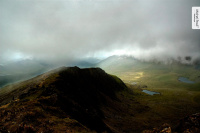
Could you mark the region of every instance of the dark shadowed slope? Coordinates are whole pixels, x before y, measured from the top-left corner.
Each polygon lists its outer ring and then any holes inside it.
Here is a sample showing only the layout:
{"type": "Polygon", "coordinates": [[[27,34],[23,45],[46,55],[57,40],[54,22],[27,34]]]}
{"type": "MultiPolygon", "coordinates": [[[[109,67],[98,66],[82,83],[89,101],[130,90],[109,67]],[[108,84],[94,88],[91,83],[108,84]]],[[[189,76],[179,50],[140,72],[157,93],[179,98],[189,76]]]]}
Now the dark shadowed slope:
{"type": "MultiPolygon", "coordinates": [[[[109,75],[99,68],[81,69],[77,67],[63,67],[58,69],[57,69],[41,75],[29,80],[2,88],[0,92],[1,97],[0,101],[1,105],[0,110],[0,131],[2,132],[6,131],[17,132],[55,132],[53,131],[62,132],[66,131],[71,132],[81,131],[82,132],[119,132],[127,130],[133,131],[132,127],[128,121],[130,114],[133,113],[134,109],[130,104],[137,106],[139,103],[128,97],[127,99],[129,91],[123,82],[115,76],[109,75]]],[[[144,106],[134,108],[137,109],[144,106]]]]}

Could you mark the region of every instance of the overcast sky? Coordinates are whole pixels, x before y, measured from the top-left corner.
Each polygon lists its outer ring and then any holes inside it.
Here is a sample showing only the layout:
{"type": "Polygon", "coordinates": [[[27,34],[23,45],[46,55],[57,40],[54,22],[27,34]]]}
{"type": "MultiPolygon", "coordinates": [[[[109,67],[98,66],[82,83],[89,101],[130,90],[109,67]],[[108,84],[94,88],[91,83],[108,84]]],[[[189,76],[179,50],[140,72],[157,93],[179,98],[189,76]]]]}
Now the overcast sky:
{"type": "Polygon", "coordinates": [[[193,6],[200,6],[200,0],[106,0],[59,0],[0,0],[0,64],[10,60],[29,58],[40,59],[42,60],[64,62],[86,57],[96,57],[101,58],[115,54],[128,54],[143,59],[150,59],[154,58],[163,59],[171,57],[176,58],[179,56],[191,56],[194,58],[200,57],[200,30],[193,30],[191,22],[192,20],[191,10],[193,6]]]}

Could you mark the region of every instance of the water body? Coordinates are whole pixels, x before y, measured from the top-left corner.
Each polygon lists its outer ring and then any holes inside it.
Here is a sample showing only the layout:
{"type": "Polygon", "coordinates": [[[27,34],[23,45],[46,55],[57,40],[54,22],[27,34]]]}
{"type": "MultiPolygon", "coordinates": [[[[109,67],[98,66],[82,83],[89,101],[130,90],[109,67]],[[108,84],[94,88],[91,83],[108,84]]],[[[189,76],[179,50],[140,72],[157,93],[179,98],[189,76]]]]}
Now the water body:
{"type": "Polygon", "coordinates": [[[196,65],[195,68],[196,69],[200,70],[200,65],[196,65]]]}
{"type": "Polygon", "coordinates": [[[177,79],[181,82],[192,84],[196,83],[194,81],[190,81],[188,78],[184,77],[180,77],[177,79]]]}
{"type": "Polygon", "coordinates": [[[160,94],[161,93],[157,92],[146,90],[141,91],[143,92],[150,95],[160,94]]]}

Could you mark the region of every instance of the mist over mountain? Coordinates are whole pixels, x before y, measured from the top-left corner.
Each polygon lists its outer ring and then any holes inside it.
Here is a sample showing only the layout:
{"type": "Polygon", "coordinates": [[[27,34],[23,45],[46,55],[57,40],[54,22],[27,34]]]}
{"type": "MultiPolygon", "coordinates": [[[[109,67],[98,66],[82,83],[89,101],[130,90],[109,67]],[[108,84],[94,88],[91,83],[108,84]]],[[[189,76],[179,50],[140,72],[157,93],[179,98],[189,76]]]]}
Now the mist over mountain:
{"type": "MultiPolygon", "coordinates": [[[[111,56],[108,56],[110,57],[104,59],[92,58],[87,58],[76,60],[69,62],[63,62],[61,63],[65,66],[72,66],[70,67],[77,66],[81,68],[99,67],[109,71],[110,72],[122,70],[131,69],[132,67],[137,68],[140,64],[144,64],[148,65],[152,63],[155,65],[158,64],[169,65],[173,65],[180,64],[180,66],[185,65],[190,65],[195,67],[195,69],[200,69],[200,60],[195,59],[197,60],[192,61],[192,57],[188,56],[187,56],[183,58],[180,57],[176,59],[170,58],[164,60],[160,60],[156,59],[146,60],[138,59],[132,56],[122,55],[115,55],[111,56]]],[[[27,59],[25,60],[14,61],[3,65],[0,65],[0,88],[6,85],[24,80],[26,80],[58,67],[60,67],[60,63],[56,64],[55,64],[51,62],[46,62],[38,60],[32,59],[27,59]]]]}
{"type": "Polygon", "coordinates": [[[191,9],[194,6],[200,6],[199,1],[197,0],[165,0],[161,1],[155,0],[148,1],[144,0],[138,1],[121,0],[115,1],[114,0],[104,1],[97,0],[91,1],[84,1],[80,0],[74,1],[40,1],[36,0],[24,1],[16,0],[18,1],[0,0],[0,7],[1,10],[0,15],[1,20],[0,25],[1,28],[0,33],[1,46],[0,53],[0,64],[4,64],[9,61],[25,59],[33,59],[40,60],[44,62],[49,62],[53,64],[59,64],[63,65],[67,62],[73,62],[80,59],[88,57],[93,57],[102,59],[114,55],[131,55],[138,59],[145,60],[150,60],[155,59],[160,61],[164,61],[171,58],[176,59],[179,57],[184,58],[188,56],[192,57],[190,61],[195,61],[200,55],[200,38],[199,40],[200,31],[191,29],[191,20],[192,22],[191,9]]]}
{"type": "MultiPolygon", "coordinates": [[[[29,79],[46,72],[55,68],[60,67],[61,64],[55,64],[51,62],[45,62],[40,60],[30,59],[23,59],[25,60],[12,61],[12,62],[10,61],[5,64],[0,65],[0,88],[11,83],[19,82],[20,81],[29,79]]],[[[82,68],[85,68],[95,66],[95,64],[99,62],[99,60],[95,58],[86,58],[82,60],[75,60],[71,62],[65,62],[61,63],[64,64],[66,66],[78,66],[82,68]]]]}

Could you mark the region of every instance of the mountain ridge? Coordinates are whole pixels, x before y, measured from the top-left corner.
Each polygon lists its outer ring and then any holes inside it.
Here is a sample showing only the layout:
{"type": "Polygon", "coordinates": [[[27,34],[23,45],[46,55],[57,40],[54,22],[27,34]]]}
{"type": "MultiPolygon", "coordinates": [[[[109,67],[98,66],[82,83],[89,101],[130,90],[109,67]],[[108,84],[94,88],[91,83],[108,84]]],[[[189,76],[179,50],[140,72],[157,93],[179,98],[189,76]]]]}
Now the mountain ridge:
{"type": "Polygon", "coordinates": [[[122,111],[121,99],[119,98],[117,93],[121,91],[128,91],[126,86],[120,79],[115,76],[112,76],[106,73],[102,69],[98,68],[81,69],[77,67],[62,67],[57,69],[53,70],[29,80],[19,83],[13,87],[11,91],[5,93],[1,93],[1,97],[0,102],[2,106],[0,108],[1,117],[0,126],[0,131],[2,132],[6,131],[17,132],[37,132],[41,131],[46,132],[62,131],[63,130],[67,131],[68,130],[73,132],[77,131],[90,132],[110,132],[117,131],[113,125],[106,121],[106,114],[110,114],[109,110],[115,110],[115,113],[120,107],[122,111]],[[51,126],[48,121],[52,121],[55,125],[51,126]],[[57,127],[63,126],[62,130],[57,127]],[[42,127],[42,125],[46,125],[46,128],[42,127]]]}

